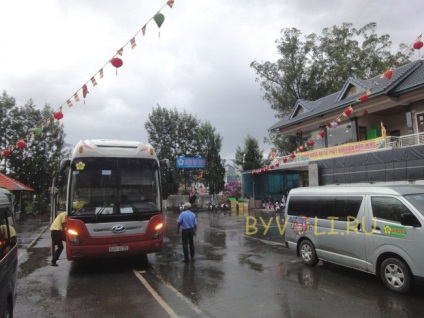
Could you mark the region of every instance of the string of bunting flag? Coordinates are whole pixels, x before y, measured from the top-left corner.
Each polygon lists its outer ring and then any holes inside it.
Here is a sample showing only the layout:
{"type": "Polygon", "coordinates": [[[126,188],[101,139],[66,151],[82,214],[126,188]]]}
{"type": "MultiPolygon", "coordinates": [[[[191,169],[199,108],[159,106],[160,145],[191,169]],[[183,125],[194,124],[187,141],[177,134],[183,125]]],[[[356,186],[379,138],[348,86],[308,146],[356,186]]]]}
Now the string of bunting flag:
{"type": "MultiPolygon", "coordinates": [[[[344,118],[348,118],[354,112],[353,104],[351,104],[331,122],[327,122],[320,127],[323,127],[316,136],[312,136],[309,140],[288,155],[276,158],[274,152],[271,153],[271,158],[273,161],[271,164],[261,168],[250,171],[250,174],[260,174],[279,167],[282,164],[295,161],[297,153],[311,150],[314,145],[316,140],[319,140],[324,138],[326,134],[326,130],[338,127],[339,123],[343,121],[344,118]]],[[[418,58],[420,58],[420,50],[424,45],[422,35],[421,33],[412,44],[406,47],[403,51],[404,55],[412,51],[417,50],[418,52],[418,58]]],[[[368,89],[353,102],[356,103],[362,103],[367,102],[372,94],[372,89],[368,89]]],[[[393,66],[381,74],[379,78],[385,78],[390,81],[393,75],[393,66]]],[[[362,110],[362,116],[366,116],[368,114],[367,110],[362,110]]],[[[374,88],[380,84],[374,82],[374,88]]],[[[298,130],[297,134],[302,134],[302,131],[298,130]]]]}
{"type": "Polygon", "coordinates": [[[143,36],[145,36],[148,24],[154,20],[159,30],[158,36],[160,37],[160,29],[165,19],[164,14],[160,12],[167,6],[173,8],[175,0],[168,0],[157,12],[154,16],[153,16],[134,34],[132,38],[123,45],[100,69],[59,107],[54,111],[51,118],[46,119],[46,121],[42,123],[38,127],[31,129],[25,137],[17,141],[15,145],[7,146],[2,152],[0,148],[0,157],[9,157],[12,152],[16,149],[25,148],[28,141],[41,135],[44,129],[57,119],[58,123],[64,117],[63,108],[66,104],[70,109],[73,105],[73,103],[77,103],[81,101],[80,96],[82,96],[85,104],[85,100],[89,91],[88,86],[91,82],[93,88],[98,84],[97,81],[103,79],[104,75],[104,69],[110,64],[116,68],[116,76],[119,69],[123,64],[122,56],[125,48],[129,45],[133,50],[136,46],[136,38],[141,32],[143,36]]]}

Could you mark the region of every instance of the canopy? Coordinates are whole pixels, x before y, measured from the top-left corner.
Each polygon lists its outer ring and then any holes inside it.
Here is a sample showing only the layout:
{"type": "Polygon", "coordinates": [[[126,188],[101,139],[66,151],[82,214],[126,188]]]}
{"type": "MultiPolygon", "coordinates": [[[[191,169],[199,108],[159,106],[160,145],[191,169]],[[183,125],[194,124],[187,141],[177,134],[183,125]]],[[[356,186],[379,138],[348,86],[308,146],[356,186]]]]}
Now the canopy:
{"type": "Polygon", "coordinates": [[[7,189],[10,191],[35,191],[35,190],[21,183],[16,180],[1,173],[0,174],[0,187],[2,187],[7,189]]]}

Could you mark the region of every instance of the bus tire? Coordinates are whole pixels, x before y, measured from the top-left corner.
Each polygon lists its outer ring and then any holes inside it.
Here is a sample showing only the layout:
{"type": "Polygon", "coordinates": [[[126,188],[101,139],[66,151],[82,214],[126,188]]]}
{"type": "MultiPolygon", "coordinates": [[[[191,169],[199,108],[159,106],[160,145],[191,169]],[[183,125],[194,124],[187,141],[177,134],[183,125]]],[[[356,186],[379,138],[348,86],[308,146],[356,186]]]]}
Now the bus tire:
{"type": "Polygon", "coordinates": [[[318,262],[318,260],[315,249],[312,243],[312,242],[307,239],[301,242],[299,248],[299,253],[303,263],[309,266],[315,266],[318,262]]]}
{"type": "Polygon", "coordinates": [[[380,269],[380,276],[383,283],[387,288],[394,292],[403,294],[408,292],[412,285],[412,276],[408,267],[403,261],[397,258],[386,258],[381,264],[380,269]]]}

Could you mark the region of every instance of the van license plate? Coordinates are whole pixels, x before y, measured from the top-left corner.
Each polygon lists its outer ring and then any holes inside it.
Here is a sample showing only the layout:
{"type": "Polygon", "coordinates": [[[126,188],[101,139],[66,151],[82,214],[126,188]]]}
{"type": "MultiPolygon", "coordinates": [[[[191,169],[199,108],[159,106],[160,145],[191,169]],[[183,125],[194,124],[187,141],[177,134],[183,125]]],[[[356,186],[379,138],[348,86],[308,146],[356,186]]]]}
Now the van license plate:
{"type": "Polygon", "coordinates": [[[109,252],[115,252],[128,251],[128,246],[113,246],[109,247],[109,252]]]}

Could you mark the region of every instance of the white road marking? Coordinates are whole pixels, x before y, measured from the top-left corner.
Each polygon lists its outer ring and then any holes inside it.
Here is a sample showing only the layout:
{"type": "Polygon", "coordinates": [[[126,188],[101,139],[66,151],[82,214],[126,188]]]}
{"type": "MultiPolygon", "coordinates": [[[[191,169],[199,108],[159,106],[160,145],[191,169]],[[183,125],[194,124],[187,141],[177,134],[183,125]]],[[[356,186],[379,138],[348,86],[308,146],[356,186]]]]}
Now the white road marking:
{"type": "Polygon", "coordinates": [[[177,318],[179,317],[170,307],[163,299],[153,288],[142,275],[138,271],[134,270],[133,270],[136,276],[147,289],[152,295],[156,300],[169,315],[169,316],[173,318],[177,318]]]}
{"type": "MultiPolygon", "coordinates": [[[[146,272],[133,270],[136,276],[149,291],[152,295],[164,309],[171,317],[175,318],[179,317],[170,307],[165,301],[151,286],[141,274],[146,272]]],[[[191,308],[195,312],[202,317],[206,317],[198,307],[193,304],[177,290],[172,286],[165,282],[159,277],[157,276],[160,281],[163,284],[173,292],[191,308]]]]}

